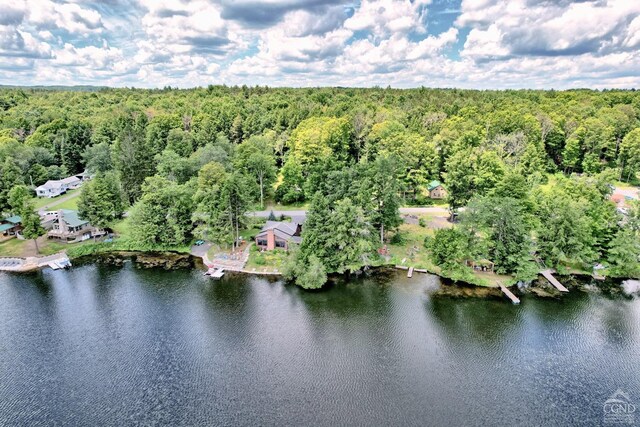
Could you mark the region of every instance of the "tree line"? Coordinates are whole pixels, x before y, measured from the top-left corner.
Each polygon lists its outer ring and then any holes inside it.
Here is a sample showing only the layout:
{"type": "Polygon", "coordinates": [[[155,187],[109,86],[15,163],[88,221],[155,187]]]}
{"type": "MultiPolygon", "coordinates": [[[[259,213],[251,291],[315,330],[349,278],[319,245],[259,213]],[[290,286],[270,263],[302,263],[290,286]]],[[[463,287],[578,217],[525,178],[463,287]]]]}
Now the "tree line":
{"type": "Polygon", "coordinates": [[[428,246],[437,259],[437,242],[448,243],[454,255],[443,258],[460,263],[454,249],[466,238],[465,256],[484,256],[495,261],[500,271],[527,277],[534,263],[594,262],[600,259],[629,258],[637,251],[637,233],[608,200],[607,184],[621,181],[636,183],[640,165],[640,94],[634,91],[477,91],[450,89],[313,88],[305,89],[212,86],[187,90],[104,89],[86,92],[15,89],[0,89],[0,212],[16,210],[9,202],[9,191],[22,184],[28,188],[87,169],[97,177],[82,190],[79,213],[97,226],[109,227],[129,210],[135,238],[148,245],[169,246],[184,244],[195,236],[235,246],[247,219],[244,213],[273,199],[286,204],[309,202],[310,208],[302,245],[295,252],[289,270],[324,272],[346,271],[370,264],[378,249],[400,223],[396,207],[403,203],[427,203],[425,185],[436,178],[444,183],[449,193],[448,201],[452,209],[468,206],[456,231],[440,231],[428,246]]]}

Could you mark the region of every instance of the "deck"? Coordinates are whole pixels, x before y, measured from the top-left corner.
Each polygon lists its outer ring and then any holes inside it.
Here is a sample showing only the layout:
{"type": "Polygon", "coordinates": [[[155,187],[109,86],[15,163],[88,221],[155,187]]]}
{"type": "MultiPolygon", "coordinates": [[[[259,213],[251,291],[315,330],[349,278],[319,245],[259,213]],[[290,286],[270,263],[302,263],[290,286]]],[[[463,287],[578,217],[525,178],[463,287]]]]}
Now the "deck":
{"type": "Polygon", "coordinates": [[[502,284],[498,284],[502,292],[511,300],[513,304],[520,304],[520,299],[516,296],[506,287],[502,284]]]}
{"type": "Polygon", "coordinates": [[[545,277],[553,286],[561,292],[569,292],[569,290],[564,286],[551,274],[555,272],[555,271],[547,269],[548,270],[545,270],[541,271],[541,275],[545,277]]]}

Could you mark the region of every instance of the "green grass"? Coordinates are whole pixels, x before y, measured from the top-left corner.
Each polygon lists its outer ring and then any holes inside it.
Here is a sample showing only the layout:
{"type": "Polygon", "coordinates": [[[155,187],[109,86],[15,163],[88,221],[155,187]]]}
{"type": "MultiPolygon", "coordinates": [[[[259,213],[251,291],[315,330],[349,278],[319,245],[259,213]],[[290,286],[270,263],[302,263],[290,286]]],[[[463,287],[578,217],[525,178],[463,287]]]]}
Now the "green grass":
{"type": "Polygon", "coordinates": [[[412,265],[419,268],[426,268],[429,262],[426,249],[423,244],[426,237],[432,235],[434,231],[431,229],[412,224],[402,224],[399,228],[399,233],[402,241],[397,243],[392,243],[387,245],[389,251],[391,256],[391,263],[401,265],[401,261],[406,258],[405,265],[412,265]]]}
{"type": "MultiPolygon", "coordinates": [[[[0,256],[9,257],[23,257],[26,249],[26,241],[14,238],[0,243],[0,256]]],[[[31,241],[27,244],[33,244],[31,241]]]]}
{"type": "Polygon", "coordinates": [[[103,242],[94,243],[91,241],[84,242],[80,244],[69,245],[67,251],[68,256],[73,259],[83,256],[95,255],[112,252],[167,252],[190,253],[190,246],[183,245],[179,246],[145,245],[133,240],[119,238],[109,243],[103,242]]]}
{"type": "Polygon", "coordinates": [[[78,201],[78,197],[73,197],[73,198],[55,206],[54,208],[57,210],[59,209],[76,210],[78,209],[77,205],[78,201]]]}
{"type": "MultiPolygon", "coordinates": [[[[81,189],[80,188],[68,191],[66,194],[53,198],[42,198],[36,197],[32,199],[33,205],[35,209],[40,209],[46,207],[44,206],[49,206],[66,197],[73,195],[78,196],[81,189]]],[[[51,206],[52,210],[56,209],[73,209],[71,208],[59,207],[68,202],[65,202],[60,205],[51,206]]]]}
{"type": "Polygon", "coordinates": [[[250,251],[249,258],[245,267],[246,270],[261,270],[265,269],[272,270],[276,269],[280,270],[284,261],[289,254],[283,250],[276,250],[260,252],[254,245],[250,251]]]}
{"type": "Polygon", "coordinates": [[[45,237],[38,238],[38,245],[39,253],[36,253],[34,244],[32,240],[21,240],[16,238],[0,243],[0,256],[30,257],[31,256],[46,256],[50,255],[73,248],[86,245],[91,243],[91,241],[67,244],[54,240],[49,240],[45,237]]]}
{"type": "MultiPolygon", "coordinates": [[[[424,246],[424,241],[427,236],[433,236],[435,230],[417,225],[409,224],[403,224],[398,228],[402,238],[402,243],[390,244],[387,245],[391,257],[389,261],[383,263],[393,265],[402,265],[426,270],[431,273],[439,275],[446,278],[451,278],[431,261],[428,250],[424,246]],[[406,261],[402,263],[403,258],[406,261]]],[[[466,282],[477,286],[496,287],[500,283],[509,286],[515,283],[515,279],[511,276],[488,273],[473,272],[473,274],[466,282]]],[[[426,218],[433,215],[423,215],[426,218]]]]}
{"type": "Polygon", "coordinates": [[[251,228],[243,230],[240,231],[240,236],[246,240],[249,241],[253,241],[254,237],[261,231],[262,227],[261,227],[256,226],[251,228]]]}
{"type": "Polygon", "coordinates": [[[130,220],[129,218],[125,218],[112,225],[112,228],[115,233],[116,234],[121,237],[127,237],[130,233],[130,220]]]}

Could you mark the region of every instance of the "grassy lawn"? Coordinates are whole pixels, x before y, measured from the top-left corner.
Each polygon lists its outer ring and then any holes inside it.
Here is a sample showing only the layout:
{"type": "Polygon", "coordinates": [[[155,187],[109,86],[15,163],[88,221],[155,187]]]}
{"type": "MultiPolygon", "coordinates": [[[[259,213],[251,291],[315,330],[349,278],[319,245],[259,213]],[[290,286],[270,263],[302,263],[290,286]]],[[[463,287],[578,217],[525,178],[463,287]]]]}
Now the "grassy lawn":
{"type": "Polygon", "coordinates": [[[40,198],[36,197],[32,199],[33,204],[35,209],[40,209],[49,206],[56,209],[76,209],[74,208],[59,207],[67,203],[66,201],[61,205],[53,205],[58,201],[71,195],[78,196],[81,189],[79,188],[73,190],[67,191],[66,194],[53,198],[40,198]]]}
{"type": "Polygon", "coordinates": [[[277,250],[260,252],[254,245],[250,251],[249,259],[245,267],[246,270],[264,270],[265,268],[270,271],[282,269],[282,264],[287,256],[287,252],[283,250],[277,250]]]}
{"type": "MultiPolygon", "coordinates": [[[[388,244],[387,247],[391,257],[388,263],[395,265],[401,265],[420,269],[424,269],[434,274],[443,275],[441,269],[433,263],[430,259],[428,251],[424,246],[424,241],[427,236],[433,236],[434,230],[430,228],[411,224],[402,224],[399,228],[399,232],[401,236],[401,242],[388,244]]],[[[473,271],[473,278],[468,281],[475,285],[481,286],[496,287],[500,283],[509,286],[516,282],[512,276],[483,272],[473,271]]],[[[420,215],[420,217],[424,217],[427,222],[435,217],[429,213],[428,215],[420,215]]]]}
{"type": "Polygon", "coordinates": [[[387,245],[391,258],[391,263],[401,265],[413,266],[419,268],[426,268],[433,267],[428,258],[427,250],[424,247],[424,241],[427,236],[433,235],[434,230],[418,225],[405,223],[400,225],[398,233],[400,241],[387,245]],[[403,258],[406,261],[402,263],[403,258]]]}
{"type": "Polygon", "coordinates": [[[0,256],[9,257],[23,257],[26,249],[27,250],[26,243],[30,246],[34,244],[32,243],[14,238],[0,243],[0,256]]]}
{"type": "Polygon", "coordinates": [[[16,238],[0,243],[0,256],[22,257],[41,256],[47,256],[76,247],[92,243],[91,239],[84,242],[69,244],[59,242],[55,240],[50,240],[45,237],[47,236],[41,236],[38,240],[39,253],[36,253],[35,247],[32,240],[21,240],[16,238]]]}
{"type": "Polygon", "coordinates": [[[249,241],[253,241],[254,237],[259,233],[262,228],[261,226],[255,226],[253,227],[245,230],[241,230],[240,232],[240,236],[245,240],[249,241]]]}
{"type": "Polygon", "coordinates": [[[112,228],[115,233],[116,234],[121,237],[126,237],[129,235],[130,231],[130,222],[129,218],[124,218],[118,222],[113,225],[112,228]]]}
{"type": "Polygon", "coordinates": [[[78,201],[78,197],[74,197],[55,206],[56,211],[58,209],[76,210],[78,209],[77,205],[78,201]]]}

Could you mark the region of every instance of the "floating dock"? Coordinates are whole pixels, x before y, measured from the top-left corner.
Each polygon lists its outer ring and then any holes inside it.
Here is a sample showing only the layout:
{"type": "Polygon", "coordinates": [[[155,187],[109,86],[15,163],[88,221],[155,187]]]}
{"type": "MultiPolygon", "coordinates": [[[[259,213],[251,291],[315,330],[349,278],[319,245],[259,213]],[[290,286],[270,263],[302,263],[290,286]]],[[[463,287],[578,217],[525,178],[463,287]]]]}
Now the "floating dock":
{"type": "Polygon", "coordinates": [[[220,268],[211,268],[204,274],[214,278],[220,278],[224,276],[224,270],[220,268]]]}
{"type": "Polygon", "coordinates": [[[499,284],[499,286],[502,292],[511,300],[513,304],[520,304],[520,299],[514,295],[511,291],[502,284],[499,284]]]}
{"type": "Polygon", "coordinates": [[[412,277],[414,269],[414,267],[410,267],[407,274],[407,277],[410,278],[412,277]]]}
{"type": "Polygon", "coordinates": [[[552,274],[555,271],[551,270],[543,270],[541,273],[553,286],[561,292],[569,292],[569,290],[558,281],[552,274]]]}

